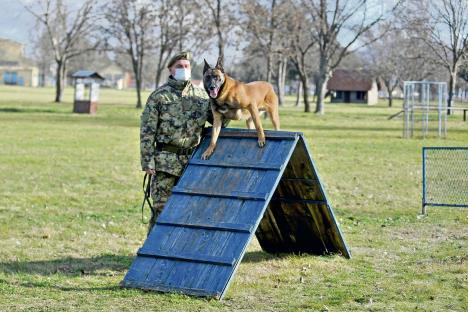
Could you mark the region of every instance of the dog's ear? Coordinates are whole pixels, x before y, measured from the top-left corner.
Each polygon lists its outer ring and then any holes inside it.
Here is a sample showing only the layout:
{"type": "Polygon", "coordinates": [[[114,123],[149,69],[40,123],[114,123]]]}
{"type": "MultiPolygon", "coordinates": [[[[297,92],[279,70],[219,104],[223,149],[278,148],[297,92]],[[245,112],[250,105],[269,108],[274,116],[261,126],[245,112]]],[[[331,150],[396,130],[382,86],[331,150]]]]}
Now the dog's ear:
{"type": "Polygon", "coordinates": [[[224,73],[223,57],[224,56],[219,56],[215,68],[219,69],[220,71],[224,73]]]}
{"type": "Polygon", "coordinates": [[[204,64],[203,73],[204,75],[206,71],[211,68],[207,61],[206,60],[205,58],[204,60],[204,64]]]}

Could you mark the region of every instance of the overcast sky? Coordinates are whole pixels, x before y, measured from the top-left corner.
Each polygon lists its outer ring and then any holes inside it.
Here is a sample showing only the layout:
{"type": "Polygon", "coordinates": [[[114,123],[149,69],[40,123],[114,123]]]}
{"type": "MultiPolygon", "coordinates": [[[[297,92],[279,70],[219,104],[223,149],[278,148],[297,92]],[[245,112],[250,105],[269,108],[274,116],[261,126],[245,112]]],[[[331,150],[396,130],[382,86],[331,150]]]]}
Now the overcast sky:
{"type": "Polygon", "coordinates": [[[11,39],[22,43],[27,44],[31,41],[32,37],[30,34],[33,32],[35,25],[35,19],[30,13],[25,10],[20,1],[16,0],[0,0],[0,38],[6,38],[11,39]]]}
{"type": "MultiPolygon", "coordinates": [[[[34,17],[23,7],[22,3],[30,3],[35,1],[33,0],[0,0],[0,38],[6,38],[25,44],[26,54],[30,55],[32,48],[32,42],[35,37],[35,32],[36,22],[34,17]]],[[[213,51],[206,51],[200,56],[198,58],[206,57],[210,61],[215,62],[216,58],[215,54],[217,54],[217,48],[213,47],[213,51]]],[[[228,47],[225,52],[227,57],[234,57],[238,56],[240,52],[232,48],[228,47]]],[[[226,60],[226,64],[231,63],[230,60],[226,60]]],[[[80,0],[73,1],[73,3],[79,2],[80,0]]]]}
{"type": "MultiPolygon", "coordinates": [[[[23,7],[22,3],[34,3],[36,0],[0,0],[0,38],[5,38],[14,40],[24,44],[26,48],[26,53],[30,55],[32,48],[31,42],[34,40],[36,22],[34,17],[23,7]]],[[[231,47],[226,47],[226,58],[225,63],[227,64],[231,63],[231,58],[240,57],[241,52],[231,47]]],[[[206,51],[198,57],[205,57],[210,61],[216,61],[217,48],[214,46],[208,51],[206,51]]],[[[66,0],[67,4],[74,5],[81,2],[81,0],[66,0]]],[[[379,0],[375,0],[371,3],[379,3],[379,0]]],[[[393,2],[396,0],[385,0],[388,2],[393,2]]],[[[382,9],[382,6],[377,5],[378,9],[382,9]]],[[[384,1],[380,3],[386,3],[384,1]]]]}

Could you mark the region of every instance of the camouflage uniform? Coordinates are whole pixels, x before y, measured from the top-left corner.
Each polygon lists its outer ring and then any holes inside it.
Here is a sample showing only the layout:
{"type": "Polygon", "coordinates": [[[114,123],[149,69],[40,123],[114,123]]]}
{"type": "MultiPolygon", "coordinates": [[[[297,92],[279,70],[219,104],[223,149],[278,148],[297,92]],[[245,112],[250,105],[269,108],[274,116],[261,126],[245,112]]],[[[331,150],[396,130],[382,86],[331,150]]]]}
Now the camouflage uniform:
{"type": "Polygon", "coordinates": [[[141,117],[140,145],[142,170],[155,169],[157,173],[151,179],[151,194],[155,211],[155,215],[151,218],[149,226],[150,231],[171,193],[171,189],[176,183],[187,163],[190,155],[183,155],[176,152],[158,149],[159,146],[169,145],[173,148],[189,148],[196,147],[200,142],[202,131],[206,121],[212,115],[208,97],[205,90],[193,86],[190,81],[178,81],[170,77],[166,84],[156,89],[149,97],[141,117]]]}

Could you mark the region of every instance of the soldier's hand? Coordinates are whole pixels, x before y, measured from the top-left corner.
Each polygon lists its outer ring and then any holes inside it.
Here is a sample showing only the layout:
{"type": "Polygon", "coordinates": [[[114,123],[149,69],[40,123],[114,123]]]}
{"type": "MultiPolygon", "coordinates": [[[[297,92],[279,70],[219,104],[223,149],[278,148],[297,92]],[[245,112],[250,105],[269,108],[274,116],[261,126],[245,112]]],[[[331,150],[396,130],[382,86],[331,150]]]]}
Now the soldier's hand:
{"type": "Polygon", "coordinates": [[[145,172],[150,175],[155,175],[156,171],[155,173],[155,169],[146,169],[145,172]]]}

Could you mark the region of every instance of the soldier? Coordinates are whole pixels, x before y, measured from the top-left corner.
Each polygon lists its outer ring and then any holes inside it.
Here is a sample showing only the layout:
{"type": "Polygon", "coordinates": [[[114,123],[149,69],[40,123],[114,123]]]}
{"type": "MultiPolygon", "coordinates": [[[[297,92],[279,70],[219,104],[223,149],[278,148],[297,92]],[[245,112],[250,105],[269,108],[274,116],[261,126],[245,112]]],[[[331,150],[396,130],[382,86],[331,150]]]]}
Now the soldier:
{"type": "Polygon", "coordinates": [[[171,193],[172,188],[176,183],[188,161],[190,156],[200,141],[205,122],[212,116],[209,100],[205,90],[194,86],[191,82],[191,67],[190,63],[191,57],[191,52],[180,52],[172,57],[167,65],[170,73],[167,83],[156,89],[149,97],[141,117],[140,145],[142,170],[151,176],[151,195],[153,202],[153,211],[149,222],[148,235],[171,193]]]}

